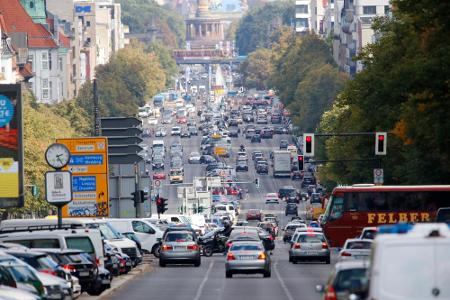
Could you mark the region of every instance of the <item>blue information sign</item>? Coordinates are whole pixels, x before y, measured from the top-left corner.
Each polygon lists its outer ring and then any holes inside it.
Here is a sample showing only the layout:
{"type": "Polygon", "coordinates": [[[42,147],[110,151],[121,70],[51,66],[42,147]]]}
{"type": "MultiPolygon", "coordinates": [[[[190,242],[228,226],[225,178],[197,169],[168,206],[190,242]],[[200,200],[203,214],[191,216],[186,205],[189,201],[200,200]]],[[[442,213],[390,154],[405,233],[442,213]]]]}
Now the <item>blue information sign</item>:
{"type": "Polygon", "coordinates": [[[70,159],[69,165],[102,165],[103,163],[103,156],[101,155],[72,155],[70,159]]]}
{"type": "Polygon", "coordinates": [[[72,180],[72,184],[73,192],[79,192],[96,191],[96,177],[94,176],[73,176],[72,180]]]}
{"type": "Polygon", "coordinates": [[[14,114],[14,108],[12,104],[10,99],[6,96],[4,95],[0,95],[0,129],[10,123],[14,114]]]}

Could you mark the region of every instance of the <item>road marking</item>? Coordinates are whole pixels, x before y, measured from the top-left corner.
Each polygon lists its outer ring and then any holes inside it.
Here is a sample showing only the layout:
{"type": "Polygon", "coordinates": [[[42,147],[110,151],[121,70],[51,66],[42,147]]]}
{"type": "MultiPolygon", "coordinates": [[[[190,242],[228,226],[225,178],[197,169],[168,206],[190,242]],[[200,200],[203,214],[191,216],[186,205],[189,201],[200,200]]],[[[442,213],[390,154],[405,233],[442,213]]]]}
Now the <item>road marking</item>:
{"type": "Polygon", "coordinates": [[[294,300],[294,298],[288,289],[286,285],[282,279],[277,268],[278,262],[275,262],[274,266],[274,270],[278,280],[279,280],[280,284],[282,287],[288,299],[289,300],[294,300]]]}
{"type": "Polygon", "coordinates": [[[209,275],[212,269],[214,264],[214,260],[212,260],[206,273],[205,276],[202,281],[198,289],[195,297],[194,300],[199,300],[203,291],[203,289],[209,277],[209,275]]]}

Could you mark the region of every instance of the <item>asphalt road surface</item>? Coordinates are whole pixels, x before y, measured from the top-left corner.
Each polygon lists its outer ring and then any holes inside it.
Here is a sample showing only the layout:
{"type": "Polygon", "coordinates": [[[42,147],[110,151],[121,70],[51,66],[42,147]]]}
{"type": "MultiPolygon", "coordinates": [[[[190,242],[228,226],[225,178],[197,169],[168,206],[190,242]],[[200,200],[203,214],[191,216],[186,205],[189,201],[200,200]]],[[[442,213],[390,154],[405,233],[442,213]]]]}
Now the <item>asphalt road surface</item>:
{"type": "MultiPolygon", "coordinates": [[[[288,245],[277,239],[275,249],[272,255],[272,278],[264,278],[260,275],[236,275],[230,279],[225,279],[225,256],[218,254],[208,258],[202,257],[202,265],[197,268],[190,266],[169,266],[161,269],[155,262],[153,271],[132,282],[110,298],[113,299],[125,299],[190,300],[233,299],[260,300],[267,299],[274,300],[289,299],[311,300],[320,299],[320,295],[315,292],[315,285],[325,283],[332,269],[333,263],[336,259],[336,252],[332,256],[332,264],[328,265],[321,263],[309,263],[293,264],[288,262],[288,245]]],[[[249,191],[241,202],[241,217],[245,217],[245,211],[251,208],[258,208],[266,212],[277,214],[280,221],[280,228],[284,227],[290,218],[284,215],[284,204],[274,204],[266,205],[264,201],[265,194],[271,192],[277,192],[280,187],[286,185],[293,185],[299,188],[299,181],[292,181],[288,179],[274,179],[269,170],[269,175],[257,175],[249,156],[249,172],[238,172],[238,181],[253,182],[257,176],[260,180],[260,185],[258,189],[255,184],[249,184],[241,185],[249,191]]],[[[192,182],[193,176],[204,176],[204,166],[187,164],[187,158],[191,151],[199,151],[201,136],[188,139],[166,136],[165,141],[169,144],[175,140],[181,140],[184,148],[185,172],[185,182],[192,182]]],[[[273,139],[263,139],[261,144],[250,143],[241,136],[233,139],[233,152],[237,152],[239,145],[244,144],[249,155],[252,150],[261,150],[267,155],[270,150],[278,149],[280,140],[285,139],[289,140],[289,136],[275,135],[273,139]]],[[[182,204],[177,202],[176,191],[176,186],[163,185],[161,193],[169,199],[169,213],[176,213],[178,207],[182,204]]],[[[299,207],[300,216],[304,214],[304,207],[301,203],[299,207]]],[[[235,155],[227,161],[234,167],[235,155]]],[[[166,125],[169,133],[171,127],[166,125]]],[[[283,232],[280,231],[279,239],[283,232]]]]}

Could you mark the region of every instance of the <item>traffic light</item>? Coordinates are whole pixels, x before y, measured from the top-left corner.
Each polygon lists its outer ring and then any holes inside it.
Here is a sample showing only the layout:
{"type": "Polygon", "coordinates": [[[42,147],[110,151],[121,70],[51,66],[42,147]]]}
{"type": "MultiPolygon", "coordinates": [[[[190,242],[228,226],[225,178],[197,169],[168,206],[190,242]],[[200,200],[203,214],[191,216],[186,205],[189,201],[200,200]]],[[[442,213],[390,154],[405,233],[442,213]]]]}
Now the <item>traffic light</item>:
{"type": "Polygon", "coordinates": [[[203,206],[199,206],[198,209],[198,213],[202,213],[204,211],[204,207],[203,206]]]}
{"type": "Polygon", "coordinates": [[[375,155],[386,155],[387,153],[387,133],[385,132],[376,132],[375,139],[375,155]]]}
{"type": "Polygon", "coordinates": [[[304,156],[302,155],[298,155],[298,165],[299,171],[303,171],[304,169],[304,156]]]}
{"type": "Polygon", "coordinates": [[[136,208],[136,206],[140,201],[140,191],[136,191],[131,193],[133,197],[134,208],[135,206],[136,208]]]}
{"type": "Polygon", "coordinates": [[[145,202],[146,198],[146,197],[148,194],[148,193],[142,190],[138,191],[140,192],[140,202],[143,203],[145,202]]]}
{"type": "Polygon", "coordinates": [[[161,214],[165,214],[163,213],[168,210],[167,205],[168,205],[167,203],[167,199],[165,198],[161,198],[162,202],[162,207],[161,214]]]}
{"type": "Polygon", "coordinates": [[[314,155],[314,134],[312,133],[307,133],[303,134],[303,155],[306,157],[313,157],[314,155]]]}
{"type": "Polygon", "coordinates": [[[260,186],[259,178],[255,178],[254,182],[257,188],[261,187],[260,186]]]}

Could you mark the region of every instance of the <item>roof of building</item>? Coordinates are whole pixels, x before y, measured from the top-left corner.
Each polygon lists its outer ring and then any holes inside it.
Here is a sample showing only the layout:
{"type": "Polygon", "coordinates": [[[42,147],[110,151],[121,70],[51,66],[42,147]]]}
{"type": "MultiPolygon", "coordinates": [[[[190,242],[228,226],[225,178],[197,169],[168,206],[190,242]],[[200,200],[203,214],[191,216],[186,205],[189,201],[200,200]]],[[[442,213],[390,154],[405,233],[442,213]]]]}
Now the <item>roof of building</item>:
{"type": "Polygon", "coordinates": [[[61,47],[66,48],[70,48],[70,38],[68,37],[64,34],[63,30],[59,30],[59,42],[61,47]]]}
{"type": "Polygon", "coordinates": [[[18,32],[22,32],[27,33],[28,39],[28,48],[56,48],[58,47],[51,34],[42,24],[34,23],[31,17],[27,13],[21,4],[19,0],[0,0],[0,12],[3,16],[5,23],[6,31],[8,34],[18,32]]]}

